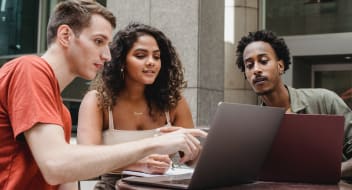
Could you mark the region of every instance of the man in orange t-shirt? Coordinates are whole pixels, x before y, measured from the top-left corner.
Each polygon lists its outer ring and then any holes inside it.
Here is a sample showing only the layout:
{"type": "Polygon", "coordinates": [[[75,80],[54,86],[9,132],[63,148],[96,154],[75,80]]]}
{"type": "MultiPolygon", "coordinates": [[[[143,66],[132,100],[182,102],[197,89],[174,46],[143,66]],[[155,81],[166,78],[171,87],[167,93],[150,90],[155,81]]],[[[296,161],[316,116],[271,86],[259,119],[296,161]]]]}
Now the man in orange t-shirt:
{"type": "Polygon", "coordinates": [[[160,136],[133,142],[115,145],[93,146],[72,145],[68,143],[70,138],[71,120],[68,110],[64,107],[60,94],[63,90],[74,78],[79,77],[89,80],[93,79],[98,71],[111,57],[108,45],[111,41],[113,28],[115,28],[115,18],[111,12],[94,1],[88,0],[66,0],[57,5],[49,21],[47,32],[48,49],[41,57],[35,56],[24,56],[13,60],[0,67],[0,189],[57,189],[60,184],[62,188],[73,189],[77,188],[73,182],[77,180],[91,178],[131,164],[151,154],[172,154],[178,151],[184,152],[184,156],[181,161],[185,162],[199,155],[200,144],[195,136],[205,137],[206,133],[197,129],[180,129],[176,127],[162,128],[160,130],[168,133],[160,136]]]}
{"type": "Polygon", "coordinates": [[[6,189],[28,189],[28,186],[37,188],[42,187],[42,184],[50,189],[44,181],[39,169],[36,165],[27,143],[25,143],[23,133],[36,124],[41,123],[50,123],[63,126],[66,142],[70,141],[71,121],[69,112],[62,102],[60,94],[59,84],[51,67],[42,58],[35,56],[23,56],[6,64],[1,68],[0,81],[0,98],[1,102],[0,113],[0,150],[1,154],[0,159],[0,175],[1,189],[3,184],[6,189]]]}

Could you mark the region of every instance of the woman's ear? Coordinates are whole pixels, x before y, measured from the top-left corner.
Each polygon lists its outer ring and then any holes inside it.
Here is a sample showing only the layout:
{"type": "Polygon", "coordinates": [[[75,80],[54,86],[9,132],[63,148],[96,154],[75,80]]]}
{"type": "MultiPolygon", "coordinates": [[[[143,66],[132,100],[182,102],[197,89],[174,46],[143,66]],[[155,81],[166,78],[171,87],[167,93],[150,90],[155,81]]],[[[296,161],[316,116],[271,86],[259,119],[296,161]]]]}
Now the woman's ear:
{"type": "Polygon", "coordinates": [[[69,45],[69,41],[71,38],[73,34],[73,32],[71,28],[67,25],[60,25],[57,30],[57,42],[61,44],[62,46],[67,47],[69,45]]]}

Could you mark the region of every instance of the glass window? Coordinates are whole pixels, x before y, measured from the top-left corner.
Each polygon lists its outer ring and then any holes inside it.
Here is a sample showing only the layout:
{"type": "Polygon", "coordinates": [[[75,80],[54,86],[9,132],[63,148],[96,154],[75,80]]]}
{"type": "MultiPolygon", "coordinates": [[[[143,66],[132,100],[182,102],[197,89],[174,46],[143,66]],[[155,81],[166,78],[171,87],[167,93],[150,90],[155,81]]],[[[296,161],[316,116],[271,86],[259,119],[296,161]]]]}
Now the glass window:
{"type": "Polygon", "coordinates": [[[265,28],[274,31],[279,35],[292,35],[315,34],[350,32],[352,31],[352,0],[266,0],[265,6],[265,28]]]}
{"type": "Polygon", "coordinates": [[[85,80],[81,78],[76,78],[65,88],[61,94],[63,98],[68,99],[73,99],[78,100],[82,99],[84,95],[87,91],[88,90],[89,82],[88,80],[85,80]]]}
{"type": "Polygon", "coordinates": [[[35,53],[37,50],[38,16],[39,0],[0,0],[0,55],[11,55],[16,54],[35,53]]]}
{"type": "Polygon", "coordinates": [[[57,0],[43,1],[45,0],[0,0],[0,67],[6,62],[23,54],[39,54],[44,52],[46,48],[46,28],[49,15],[51,11],[57,2],[57,0]]]}
{"type": "MultiPolygon", "coordinates": [[[[311,56],[293,56],[293,86],[296,88],[325,88],[333,91],[339,95],[341,95],[346,91],[352,88],[352,64],[351,59],[352,55],[348,54],[342,55],[333,55],[311,56]]],[[[349,98],[343,100],[352,108],[352,97],[347,97],[349,98]]]]}
{"type": "Polygon", "coordinates": [[[97,2],[106,7],[106,0],[96,0],[97,2]]]}
{"type": "Polygon", "coordinates": [[[72,136],[76,136],[77,132],[78,115],[80,105],[80,101],[79,101],[64,99],[63,101],[65,105],[68,109],[71,115],[72,124],[72,128],[71,133],[72,131],[72,136]]]}

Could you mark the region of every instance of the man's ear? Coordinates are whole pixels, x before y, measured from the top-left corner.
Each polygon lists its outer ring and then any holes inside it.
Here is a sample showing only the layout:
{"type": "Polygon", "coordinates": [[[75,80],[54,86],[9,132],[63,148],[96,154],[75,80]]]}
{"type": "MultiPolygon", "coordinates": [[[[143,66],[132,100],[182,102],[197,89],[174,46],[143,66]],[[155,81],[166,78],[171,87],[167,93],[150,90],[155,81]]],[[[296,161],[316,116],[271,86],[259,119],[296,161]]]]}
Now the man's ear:
{"type": "Polygon", "coordinates": [[[276,63],[278,63],[278,67],[280,75],[282,75],[284,73],[285,67],[283,60],[280,60],[276,63]]]}
{"type": "Polygon", "coordinates": [[[60,25],[57,30],[57,39],[58,43],[59,43],[63,46],[67,47],[69,43],[69,41],[72,37],[73,33],[72,29],[67,25],[60,25]]]}

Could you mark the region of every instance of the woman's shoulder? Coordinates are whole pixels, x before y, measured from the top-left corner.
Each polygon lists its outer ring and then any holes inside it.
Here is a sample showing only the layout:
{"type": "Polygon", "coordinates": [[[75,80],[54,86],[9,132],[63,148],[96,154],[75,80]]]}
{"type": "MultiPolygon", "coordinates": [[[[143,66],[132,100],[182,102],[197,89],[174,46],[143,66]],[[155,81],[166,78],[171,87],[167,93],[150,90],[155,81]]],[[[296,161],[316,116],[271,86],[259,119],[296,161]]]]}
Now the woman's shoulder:
{"type": "Polygon", "coordinates": [[[90,96],[94,95],[94,96],[98,95],[98,91],[96,90],[90,90],[84,95],[86,96],[90,96]]]}
{"type": "Polygon", "coordinates": [[[180,99],[179,99],[174,107],[170,108],[169,112],[170,112],[171,115],[174,115],[178,113],[184,113],[184,112],[189,110],[190,109],[187,101],[185,97],[181,95],[180,99]]]}
{"type": "Polygon", "coordinates": [[[89,100],[97,99],[98,98],[98,94],[99,94],[97,90],[91,90],[89,91],[84,95],[83,100],[86,99],[91,99],[89,100]]]}
{"type": "Polygon", "coordinates": [[[173,108],[172,107],[170,111],[176,110],[180,110],[181,108],[181,112],[184,108],[188,108],[188,103],[186,99],[183,95],[180,95],[180,97],[175,106],[173,108]]]}
{"type": "Polygon", "coordinates": [[[171,120],[179,120],[177,119],[184,120],[191,120],[192,116],[191,113],[190,108],[186,99],[184,96],[181,96],[181,97],[178,101],[175,107],[171,109],[170,110],[170,114],[171,120]]]}
{"type": "Polygon", "coordinates": [[[95,90],[90,90],[92,91],[88,91],[84,96],[82,100],[82,104],[89,104],[94,103],[94,104],[98,103],[98,92],[95,90]]]}

